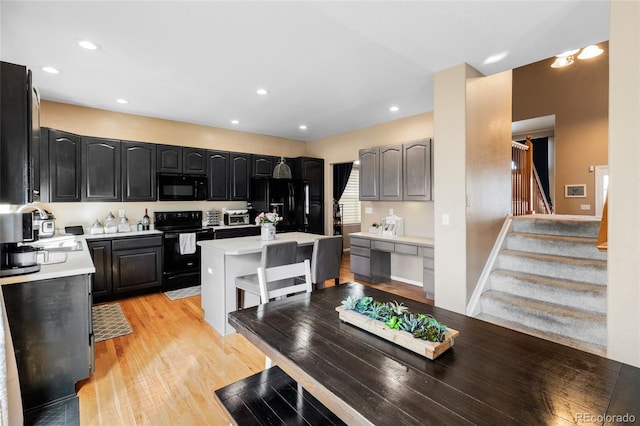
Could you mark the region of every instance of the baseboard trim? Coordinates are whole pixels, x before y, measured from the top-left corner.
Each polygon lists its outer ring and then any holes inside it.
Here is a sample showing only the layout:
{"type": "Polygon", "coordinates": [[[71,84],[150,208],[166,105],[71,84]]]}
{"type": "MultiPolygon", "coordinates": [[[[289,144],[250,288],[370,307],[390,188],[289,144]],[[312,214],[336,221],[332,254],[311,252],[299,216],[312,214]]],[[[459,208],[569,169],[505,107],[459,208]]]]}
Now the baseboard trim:
{"type": "Polygon", "coordinates": [[[419,281],[409,279],[392,275],[390,277],[391,280],[397,281],[416,286],[421,287],[423,287],[423,283],[419,281]]]}

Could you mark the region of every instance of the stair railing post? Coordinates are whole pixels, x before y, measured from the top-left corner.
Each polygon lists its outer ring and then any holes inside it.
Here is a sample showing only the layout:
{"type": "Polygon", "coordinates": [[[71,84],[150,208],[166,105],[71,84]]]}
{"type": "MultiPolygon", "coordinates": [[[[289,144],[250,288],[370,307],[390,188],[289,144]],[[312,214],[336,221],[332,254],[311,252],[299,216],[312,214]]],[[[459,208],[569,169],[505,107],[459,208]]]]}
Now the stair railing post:
{"type": "Polygon", "coordinates": [[[527,205],[526,210],[526,214],[533,214],[535,210],[533,204],[533,144],[531,140],[531,135],[527,135],[525,145],[528,149],[526,150],[525,159],[525,163],[523,169],[524,174],[523,178],[525,185],[525,198],[527,205]]]}

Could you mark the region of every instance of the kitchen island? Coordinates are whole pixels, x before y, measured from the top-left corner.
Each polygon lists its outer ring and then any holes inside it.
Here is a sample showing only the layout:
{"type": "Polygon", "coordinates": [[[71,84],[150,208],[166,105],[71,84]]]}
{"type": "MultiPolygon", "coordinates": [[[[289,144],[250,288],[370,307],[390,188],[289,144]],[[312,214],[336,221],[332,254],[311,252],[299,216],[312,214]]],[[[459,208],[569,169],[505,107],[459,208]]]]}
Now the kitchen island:
{"type": "MultiPolygon", "coordinates": [[[[307,254],[310,253],[309,247],[313,245],[315,239],[324,237],[323,235],[297,232],[277,234],[276,239],[272,241],[262,241],[260,236],[243,237],[218,240],[201,241],[197,243],[201,248],[201,301],[205,320],[221,335],[231,334],[236,330],[228,324],[228,313],[236,310],[236,300],[235,277],[255,273],[260,263],[262,249],[264,245],[286,241],[296,241],[299,246],[299,251],[307,254]]],[[[260,297],[246,292],[244,307],[257,306],[260,301],[260,297]]]]}

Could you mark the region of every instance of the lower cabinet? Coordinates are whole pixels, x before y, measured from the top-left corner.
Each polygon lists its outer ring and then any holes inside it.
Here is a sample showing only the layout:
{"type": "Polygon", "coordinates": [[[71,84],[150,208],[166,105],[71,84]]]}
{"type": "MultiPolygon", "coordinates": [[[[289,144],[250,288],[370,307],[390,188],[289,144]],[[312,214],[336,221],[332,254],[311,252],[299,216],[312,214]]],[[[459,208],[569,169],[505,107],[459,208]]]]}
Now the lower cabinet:
{"type": "Polygon", "coordinates": [[[27,411],[64,399],[76,397],[75,383],[90,376],[90,345],[92,341],[90,289],[90,278],[88,274],[6,285],[2,287],[8,321],[14,346],[22,399],[23,409],[27,411]]]}
{"type": "Polygon", "coordinates": [[[248,227],[242,227],[231,229],[215,229],[215,239],[223,239],[240,237],[249,236],[253,236],[260,235],[261,230],[259,226],[252,226],[248,227]]]}
{"type": "Polygon", "coordinates": [[[435,295],[434,274],[434,247],[420,247],[420,254],[423,258],[423,288],[425,292],[426,298],[433,300],[435,295]]]}
{"type": "Polygon", "coordinates": [[[94,301],[103,301],[123,297],[144,290],[161,288],[162,282],[162,235],[153,236],[91,240],[87,241],[94,263],[96,271],[93,277],[92,284],[94,301]]]}

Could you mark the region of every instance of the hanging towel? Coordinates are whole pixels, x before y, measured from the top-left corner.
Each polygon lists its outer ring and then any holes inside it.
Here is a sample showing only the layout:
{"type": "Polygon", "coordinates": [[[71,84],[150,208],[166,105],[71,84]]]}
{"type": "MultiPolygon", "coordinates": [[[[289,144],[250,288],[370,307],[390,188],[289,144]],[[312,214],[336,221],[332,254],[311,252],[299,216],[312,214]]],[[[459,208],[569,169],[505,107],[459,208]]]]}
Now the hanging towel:
{"type": "Polygon", "coordinates": [[[192,254],[196,252],[196,233],[179,233],[179,242],[180,254],[183,255],[188,254],[192,254]]]}

